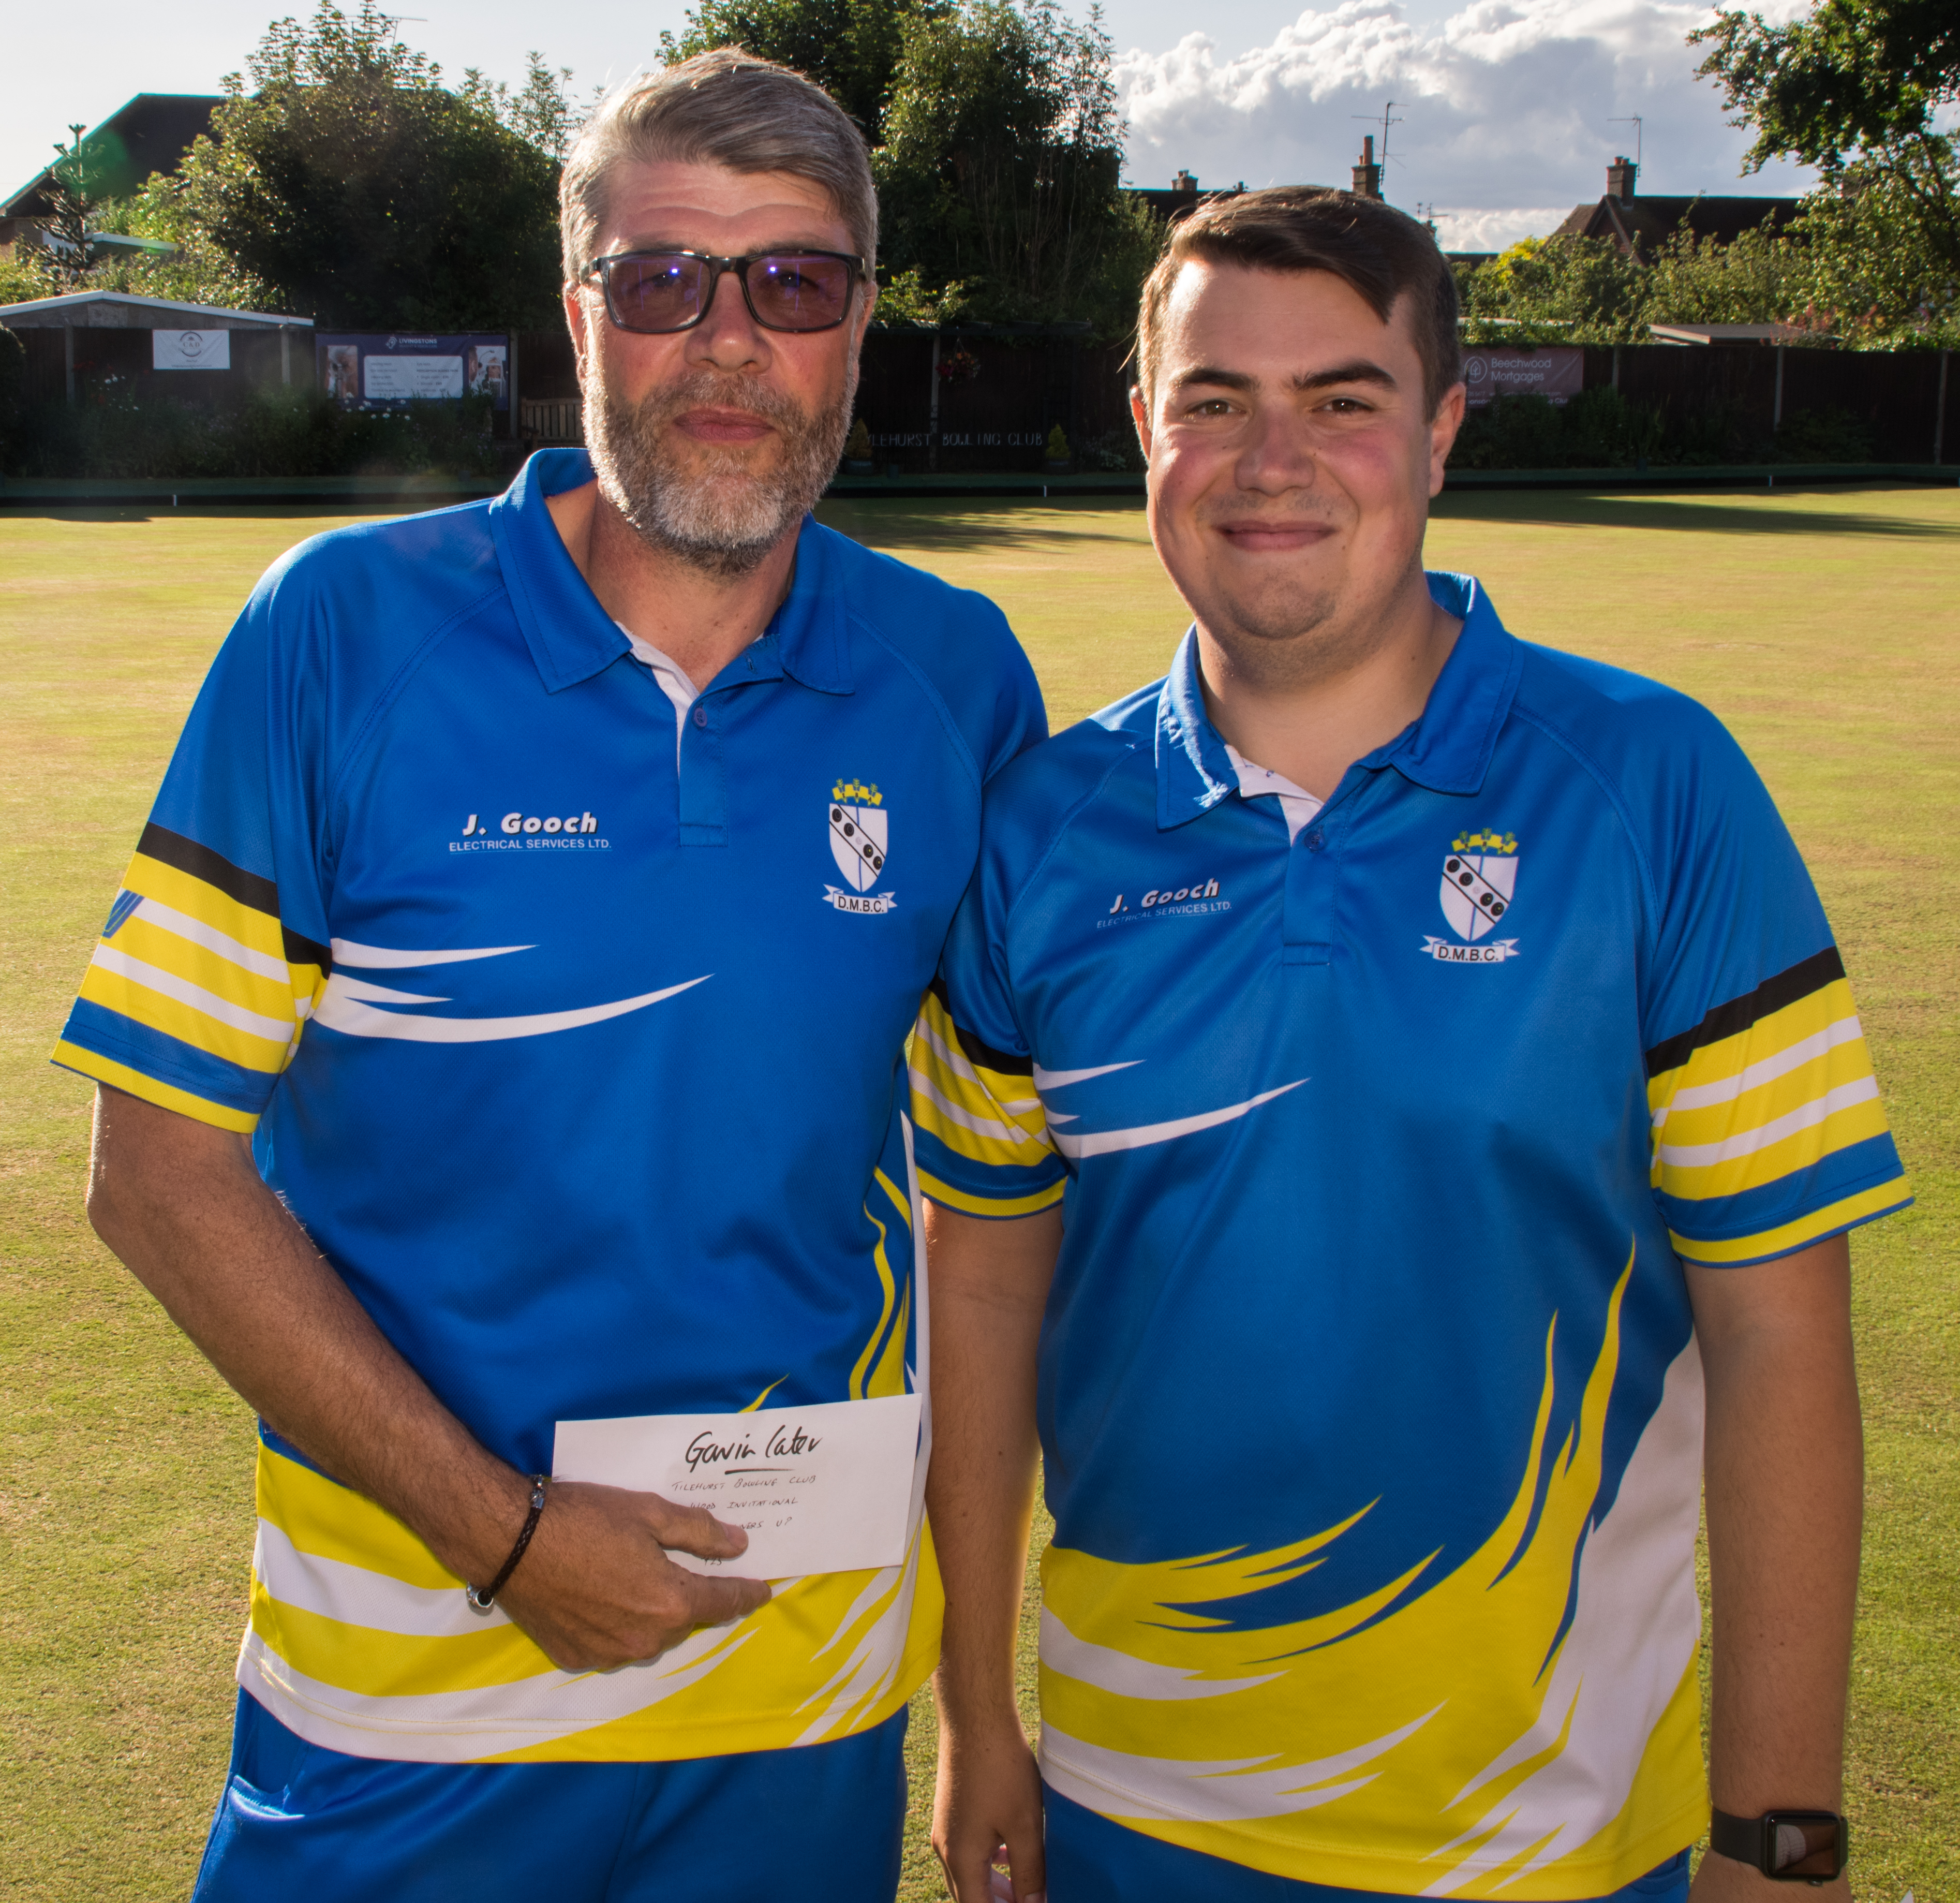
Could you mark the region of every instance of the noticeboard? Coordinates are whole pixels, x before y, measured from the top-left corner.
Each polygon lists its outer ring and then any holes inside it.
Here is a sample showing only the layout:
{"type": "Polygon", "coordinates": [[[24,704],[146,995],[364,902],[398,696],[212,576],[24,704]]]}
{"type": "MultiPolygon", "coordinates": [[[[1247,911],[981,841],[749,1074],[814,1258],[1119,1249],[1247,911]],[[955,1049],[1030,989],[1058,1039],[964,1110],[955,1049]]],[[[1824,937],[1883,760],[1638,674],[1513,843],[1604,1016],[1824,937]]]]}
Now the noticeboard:
{"type": "Polygon", "coordinates": [[[468,393],[488,396],[496,411],[510,408],[511,356],[508,333],[327,333],[315,339],[320,387],[347,408],[394,409],[415,401],[459,399],[468,393]]]}
{"type": "Polygon", "coordinates": [[[152,366],[154,370],[223,371],[231,368],[229,329],[155,329],[152,330],[153,348],[152,366]]]}
{"type": "Polygon", "coordinates": [[[1545,347],[1535,349],[1475,348],[1465,352],[1463,361],[1468,406],[1473,409],[1488,403],[1496,397],[1536,395],[1561,406],[1583,390],[1583,350],[1572,347],[1545,347]]]}

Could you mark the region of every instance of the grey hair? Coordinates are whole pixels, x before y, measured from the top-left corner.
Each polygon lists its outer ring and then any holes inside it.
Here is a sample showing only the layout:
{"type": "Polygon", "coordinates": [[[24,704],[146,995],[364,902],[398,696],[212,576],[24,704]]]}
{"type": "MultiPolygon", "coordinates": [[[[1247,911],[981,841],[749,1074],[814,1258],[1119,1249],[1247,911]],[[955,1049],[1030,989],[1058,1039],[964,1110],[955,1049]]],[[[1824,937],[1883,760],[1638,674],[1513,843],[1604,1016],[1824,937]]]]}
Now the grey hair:
{"type": "Polygon", "coordinates": [[[867,268],[876,261],[878,205],[865,143],[857,126],[830,95],[802,75],[735,48],[724,46],[629,80],[607,95],[582,128],[566,158],[559,184],[564,270],[568,286],[578,283],[591,261],[597,233],[606,218],[609,180],[621,164],[667,161],[714,164],[741,173],[784,173],[816,184],[829,196],[867,268]]]}

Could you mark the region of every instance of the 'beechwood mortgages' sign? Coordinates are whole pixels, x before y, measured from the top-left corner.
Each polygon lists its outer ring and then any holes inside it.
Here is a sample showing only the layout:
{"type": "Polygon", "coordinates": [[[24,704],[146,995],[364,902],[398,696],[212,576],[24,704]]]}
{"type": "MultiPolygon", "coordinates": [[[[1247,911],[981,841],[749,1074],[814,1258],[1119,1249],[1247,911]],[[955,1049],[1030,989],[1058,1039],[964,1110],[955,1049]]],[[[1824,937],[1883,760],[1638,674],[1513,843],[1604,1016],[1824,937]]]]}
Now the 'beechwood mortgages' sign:
{"type": "Polygon", "coordinates": [[[1532,351],[1474,350],[1465,353],[1464,371],[1469,407],[1481,406],[1499,396],[1538,395],[1561,406],[1583,388],[1583,352],[1577,347],[1549,347],[1532,351]]]}

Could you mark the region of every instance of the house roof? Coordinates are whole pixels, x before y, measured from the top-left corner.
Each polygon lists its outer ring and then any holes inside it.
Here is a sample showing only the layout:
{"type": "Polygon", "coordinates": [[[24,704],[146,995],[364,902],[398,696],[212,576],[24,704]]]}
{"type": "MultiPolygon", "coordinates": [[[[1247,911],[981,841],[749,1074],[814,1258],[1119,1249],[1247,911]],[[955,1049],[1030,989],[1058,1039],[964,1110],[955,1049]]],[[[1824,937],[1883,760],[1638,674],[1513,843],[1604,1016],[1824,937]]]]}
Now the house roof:
{"type": "Polygon", "coordinates": [[[1216,199],[1230,199],[1243,194],[1247,189],[1243,181],[1220,188],[1201,188],[1188,173],[1180,175],[1189,184],[1176,183],[1166,190],[1125,185],[1121,188],[1127,196],[1141,201],[1154,213],[1169,223],[1178,222],[1201,204],[1216,199]]]}
{"type": "MultiPolygon", "coordinates": [[[[82,137],[83,154],[100,179],[97,197],[121,197],[132,193],[153,173],[172,171],[197,137],[208,132],[214,110],[224,102],[222,96],[138,94],[82,137]]],[[[52,182],[51,168],[46,168],[0,204],[0,218],[43,218],[53,209],[45,194],[52,182]]]]}
{"type": "Polygon", "coordinates": [[[1653,324],[1649,333],[1656,342],[1685,346],[1753,342],[1776,343],[1814,341],[1817,333],[1787,323],[1764,323],[1653,324]]]}
{"type": "Polygon", "coordinates": [[[1577,206],[1554,234],[1608,240],[1622,251],[1651,252],[1685,224],[1696,237],[1729,244],[1745,231],[1766,226],[1774,230],[1790,221],[1800,203],[1794,198],[1696,196],[1690,196],[1602,197],[1596,204],[1577,206]]]}
{"type": "Polygon", "coordinates": [[[260,313],[145,297],[118,291],[89,291],[0,306],[0,326],[10,329],[134,328],[261,329],[313,326],[313,319],[297,316],[260,313]],[[160,320],[186,318],[198,321],[173,323],[160,320]]]}

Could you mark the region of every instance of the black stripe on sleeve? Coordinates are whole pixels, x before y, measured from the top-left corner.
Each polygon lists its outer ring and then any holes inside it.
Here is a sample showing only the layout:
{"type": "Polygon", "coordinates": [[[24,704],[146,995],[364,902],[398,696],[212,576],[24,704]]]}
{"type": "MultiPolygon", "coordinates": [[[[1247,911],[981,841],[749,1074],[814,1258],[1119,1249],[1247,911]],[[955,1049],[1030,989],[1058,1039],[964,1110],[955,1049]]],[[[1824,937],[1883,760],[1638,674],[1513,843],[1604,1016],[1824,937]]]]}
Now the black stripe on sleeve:
{"type": "MultiPolygon", "coordinates": [[[[152,822],[147,823],[138,843],[139,853],[203,881],[242,905],[278,919],[278,895],[275,883],[241,868],[203,845],[152,822]]],[[[315,965],[324,973],[331,972],[332,959],[329,949],[294,931],[281,922],[283,955],[291,966],[315,965]]]]}
{"type": "Polygon", "coordinates": [[[1646,1068],[1650,1078],[1685,1064],[1697,1049],[1739,1034],[1759,1020],[1845,977],[1840,951],[1833,945],[1769,979],[1748,994],[1712,1007],[1698,1026],[1659,1044],[1646,1053],[1646,1068]]]}
{"type": "Polygon", "coordinates": [[[997,1051],[960,1026],[953,1012],[943,978],[936,975],[928,989],[940,1002],[954,1029],[962,1051],[971,1061],[1001,1074],[1031,1077],[1033,1067],[1031,1057],[997,1051]]]}
{"type": "Polygon", "coordinates": [[[293,966],[316,965],[323,975],[330,974],[332,963],[330,949],[301,935],[282,924],[283,954],[288,963],[293,966]]]}
{"type": "Polygon", "coordinates": [[[278,918],[278,896],[275,883],[237,866],[205,845],[151,822],[145,826],[137,848],[141,854],[203,881],[240,904],[275,918],[278,918]]]}

